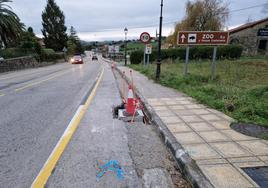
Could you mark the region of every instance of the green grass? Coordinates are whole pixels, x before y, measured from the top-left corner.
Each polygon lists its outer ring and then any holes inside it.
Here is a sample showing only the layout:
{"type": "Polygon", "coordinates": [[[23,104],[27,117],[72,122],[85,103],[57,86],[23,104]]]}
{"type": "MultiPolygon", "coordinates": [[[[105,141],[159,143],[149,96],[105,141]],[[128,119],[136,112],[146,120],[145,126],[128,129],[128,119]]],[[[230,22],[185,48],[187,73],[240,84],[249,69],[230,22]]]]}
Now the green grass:
{"type": "MultiPolygon", "coordinates": [[[[213,82],[210,78],[210,61],[192,61],[189,66],[189,74],[186,79],[183,76],[183,61],[176,61],[172,63],[169,61],[163,61],[161,68],[161,78],[159,83],[165,86],[173,88],[183,92],[196,99],[200,102],[218,110],[219,110],[241,122],[255,123],[256,124],[268,127],[268,59],[263,57],[247,58],[244,57],[239,60],[226,60],[217,62],[217,77],[213,82]]],[[[144,74],[154,80],[155,74],[156,64],[151,64],[147,68],[142,65],[129,65],[134,69],[144,74]]]]}

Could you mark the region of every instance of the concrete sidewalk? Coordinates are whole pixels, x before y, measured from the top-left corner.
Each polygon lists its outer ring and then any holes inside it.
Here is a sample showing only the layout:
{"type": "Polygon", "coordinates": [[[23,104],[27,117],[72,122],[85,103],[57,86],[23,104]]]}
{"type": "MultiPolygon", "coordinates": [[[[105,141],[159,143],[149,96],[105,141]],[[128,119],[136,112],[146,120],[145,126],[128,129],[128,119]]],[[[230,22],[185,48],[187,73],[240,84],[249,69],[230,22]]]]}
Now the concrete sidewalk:
{"type": "MultiPolygon", "coordinates": [[[[243,135],[233,130],[229,126],[233,119],[218,111],[207,107],[197,102],[184,94],[169,88],[156,84],[141,74],[133,70],[134,83],[136,87],[169,130],[178,142],[196,163],[207,179],[211,182],[214,187],[225,188],[238,188],[261,187],[256,183],[243,171],[243,168],[268,166],[268,142],[264,140],[259,139],[243,135]]],[[[121,72],[125,71],[127,77],[130,79],[130,69],[125,67],[117,67],[121,72]]],[[[262,174],[266,178],[268,174],[262,174]]]]}

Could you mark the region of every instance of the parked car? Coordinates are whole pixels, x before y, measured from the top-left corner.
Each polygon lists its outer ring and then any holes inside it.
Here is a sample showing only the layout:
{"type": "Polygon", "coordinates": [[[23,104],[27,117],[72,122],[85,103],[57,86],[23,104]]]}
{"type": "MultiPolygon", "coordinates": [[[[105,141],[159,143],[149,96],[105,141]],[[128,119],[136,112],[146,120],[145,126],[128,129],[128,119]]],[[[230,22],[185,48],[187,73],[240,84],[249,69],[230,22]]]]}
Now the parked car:
{"type": "Polygon", "coordinates": [[[83,64],[83,59],[81,55],[77,55],[73,56],[70,60],[71,63],[74,64],[83,64]]]}
{"type": "Polygon", "coordinates": [[[98,61],[98,57],[95,55],[93,55],[92,60],[93,62],[94,60],[98,61]]]}
{"type": "Polygon", "coordinates": [[[0,57],[0,62],[5,60],[4,59],[3,57],[0,57]]]}

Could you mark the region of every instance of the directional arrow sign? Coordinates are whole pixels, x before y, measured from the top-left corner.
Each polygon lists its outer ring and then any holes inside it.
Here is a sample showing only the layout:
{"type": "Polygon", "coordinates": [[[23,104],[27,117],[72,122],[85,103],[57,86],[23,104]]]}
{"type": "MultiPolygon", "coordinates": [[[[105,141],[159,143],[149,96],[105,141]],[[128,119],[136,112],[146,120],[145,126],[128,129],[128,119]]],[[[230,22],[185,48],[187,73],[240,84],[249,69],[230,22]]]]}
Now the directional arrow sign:
{"type": "Polygon", "coordinates": [[[183,42],[184,44],[184,42],[186,38],[187,37],[183,34],[181,37],[182,44],[183,42]]]}
{"type": "Polygon", "coordinates": [[[177,44],[180,45],[227,45],[229,41],[229,32],[215,31],[182,31],[178,33],[178,35],[177,44]]]}

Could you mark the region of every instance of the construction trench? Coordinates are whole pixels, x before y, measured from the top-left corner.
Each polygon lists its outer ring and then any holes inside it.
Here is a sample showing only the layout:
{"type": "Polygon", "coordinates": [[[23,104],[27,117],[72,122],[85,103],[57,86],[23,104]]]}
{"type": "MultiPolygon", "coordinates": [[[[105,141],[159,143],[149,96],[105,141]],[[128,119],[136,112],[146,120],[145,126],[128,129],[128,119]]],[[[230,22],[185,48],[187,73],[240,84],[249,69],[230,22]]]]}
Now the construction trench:
{"type": "Polygon", "coordinates": [[[131,72],[122,74],[129,74],[132,78],[129,85],[122,76],[115,68],[115,64],[109,63],[115,77],[122,101],[122,104],[116,104],[113,108],[113,116],[125,122],[128,130],[128,143],[133,162],[138,175],[144,182],[143,186],[147,188],[153,187],[166,188],[188,188],[192,187],[183,177],[177,164],[168,148],[165,145],[155,127],[150,121],[150,119],[144,111],[142,103],[135,94],[135,78],[132,77],[131,72]]]}

